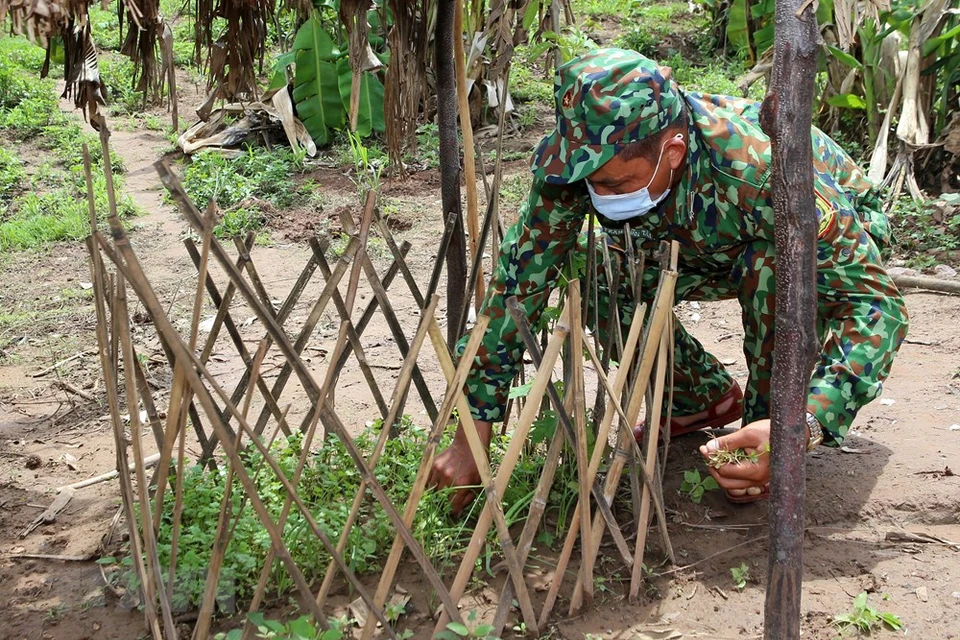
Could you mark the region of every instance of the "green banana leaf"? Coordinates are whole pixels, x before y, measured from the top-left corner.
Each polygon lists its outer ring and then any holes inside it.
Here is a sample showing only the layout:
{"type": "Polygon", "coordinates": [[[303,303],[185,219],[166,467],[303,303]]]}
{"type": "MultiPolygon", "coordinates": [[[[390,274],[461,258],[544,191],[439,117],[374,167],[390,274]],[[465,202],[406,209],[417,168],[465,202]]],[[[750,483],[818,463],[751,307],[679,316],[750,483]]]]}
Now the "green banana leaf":
{"type": "MultiPolygon", "coordinates": [[[[362,137],[369,136],[372,131],[385,132],[384,101],[384,87],[377,76],[370,72],[363,72],[360,77],[360,98],[356,133],[362,137]]],[[[349,119],[352,76],[352,71],[347,58],[343,57],[337,63],[339,89],[345,113],[349,119]]]]}
{"type": "Polygon", "coordinates": [[[341,54],[315,14],[299,28],[294,41],[293,50],[296,56],[296,67],[293,96],[298,116],[318,146],[327,145],[331,140],[331,130],[343,125],[345,113],[338,83],[337,60],[341,54]]]}
{"type": "Polygon", "coordinates": [[[826,101],[833,107],[843,108],[866,110],[867,104],[863,98],[851,93],[845,93],[832,96],[826,101]]]}

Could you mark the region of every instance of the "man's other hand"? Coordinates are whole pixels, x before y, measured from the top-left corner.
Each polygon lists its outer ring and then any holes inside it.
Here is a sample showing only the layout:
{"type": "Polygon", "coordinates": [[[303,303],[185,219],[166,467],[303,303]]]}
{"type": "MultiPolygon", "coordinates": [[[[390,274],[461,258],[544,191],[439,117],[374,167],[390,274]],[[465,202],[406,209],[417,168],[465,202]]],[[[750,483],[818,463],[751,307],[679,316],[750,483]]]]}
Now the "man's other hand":
{"type": "MultiPolygon", "coordinates": [[[[442,489],[450,487],[462,487],[454,492],[451,501],[452,512],[457,516],[475,497],[477,488],[480,484],[480,476],[461,424],[458,428],[452,444],[435,458],[427,481],[427,487],[442,489]]],[[[492,429],[492,423],[475,420],[478,435],[482,443],[488,448],[492,429]]]]}
{"type": "Polygon", "coordinates": [[[723,489],[743,491],[751,487],[765,487],[770,481],[770,458],[769,454],[770,432],[770,419],[764,419],[749,424],[734,433],[714,439],[699,448],[701,455],[707,460],[709,472],[723,489]],[[751,458],[740,462],[731,462],[716,468],[710,464],[711,454],[718,450],[733,451],[738,449],[744,449],[751,458]]]}

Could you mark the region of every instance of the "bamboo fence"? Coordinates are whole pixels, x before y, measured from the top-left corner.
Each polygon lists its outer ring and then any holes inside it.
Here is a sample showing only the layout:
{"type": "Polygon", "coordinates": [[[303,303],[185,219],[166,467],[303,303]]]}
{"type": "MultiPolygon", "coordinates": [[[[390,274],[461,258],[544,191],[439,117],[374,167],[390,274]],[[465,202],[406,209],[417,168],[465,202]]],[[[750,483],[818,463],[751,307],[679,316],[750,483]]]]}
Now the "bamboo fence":
{"type": "MultiPolygon", "coordinates": [[[[203,598],[192,638],[209,638],[222,566],[238,516],[230,497],[236,491],[256,514],[272,544],[247,610],[260,611],[271,588],[271,570],[278,560],[290,575],[299,607],[327,629],[331,593],[345,585],[362,600],[369,614],[359,636],[366,640],[379,633],[395,639],[404,631],[386,612],[402,558],[412,558],[438,603],[435,632],[462,620],[460,606],[492,527],[508,571],[493,622],[497,637],[509,621],[514,600],[525,628],[537,635],[548,626],[571,562],[578,566],[568,609],[574,614],[591,605],[597,557],[608,533],[618,559],[631,570],[630,597],[638,595],[648,526],[653,515],[668,561],[673,561],[660,486],[665,448],[659,434],[661,400],[669,391],[677,246],[662,249],[662,275],[649,312],[640,305],[625,337],[616,321],[603,345],[586,315],[598,299],[596,278],[570,281],[563,298],[563,312],[545,341],[539,343],[514,297],[507,301],[533,363],[531,391],[508,424],[511,438],[499,466],[493,469],[473,424],[463,386],[490,318],[479,316],[459,359],[448,350],[437,315],[436,271],[424,293],[405,258],[410,245],[397,243],[376,208],[376,193],[369,192],[359,222],[345,215],[342,224],[350,239],[339,257],[329,260],[323,242],[311,241],[309,258],[288,293],[270,292],[258,272],[252,236],[225,244],[211,233],[217,217],[215,204],[202,213],[187,196],[175,174],[162,162],[156,165],[161,180],[201,241],[185,240],[185,249],[197,270],[189,327],[182,332],[161,302],[116,213],[106,123],[100,129],[110,204],[105,230],[100,228],[91,193],[89,251],[97,317],[97,338],[116,443],[118,473],[134,568],[140,579],[146,627],[153,638],[179,638],[172,607],[183,505],[183,477],[188,438],[199,446],[198,462],[227,472],[203,598]],[[431,467],[455,409],[464,426],[486,498],[455,576],[442,576],[411,530],[431,467]],[[335,540],[327,535],[296,490],[318,435],[339,438],[363,479],[352,498],[348,521],[335,540]],[[561,460],[575,463],[579,488],[577,504],[547,593],[534,593],[525,571],[561,460]],[[405,504],[393,504],[375,474],[389,437],[401,437],[400,418],[413,402],[430,418],[430,431],[414,484],[405,504]],[[546,451],[544,465],[519,536],[507,526],[502,499],[536,418],[546,406],[556,411],[559,425],[546,451]],[[350,533],[370,495],[383,508],[396,534],[375,589],[352,572],[345,554],[350,533]],[[362,455],[332,397],[342,371],[359,369],[385,425],[368,459],[362,455]],[[131,294],[146,311],[173,371],[169,387],[158,391],[146,383],[131,325],[131,294]],[[282,532],[292,513],[298,513],[332,558],[322,579],[314,583],[295,562],[282,532]],[[396,345],[399,370],[391,390],[381,388],[366,356],[361,337],[377,314],[383,315],[396,345]],[[330,305],[340,321],[335,346],[326,356],[326,370],[317,377],[303,359],[330,305]],[[234,350],[245,370],[231,389],[209,369],[214,346],[234,350]],[[284,475],[270,448],[275,439],[300,431],[304,440],[293,475],[284,475]],[[156,537],[166,492],[174,492],[172,549],[168,566],[161,566],[156,537]],[[286,498],[279,516],[271,515],[257,489],[256,478],[269,469],[280,479],[286,498]],[[635,504],[631,521],[618,521],[611,507],[626,468],[635,504]],[[365,250],[372,231],[384,238],[394,261],[381,276],[365,250]],[[420,310],[416,331],[405,330],[390,297],[411,296],[420,310]],[[240,303],[253,314],[264,331],[254,349],[232,310],[240,303]],[[587,421],[586,360],[599,381],[593,422],[587,421]],[[153,478],[141,442],[142,434],[153,435],[160,458],[153,478]],[[447,385],[438,405],[423,371],[440,370],[447,385]],[[645,403],[648,428],[642,448],[634,439],[633,428],[645,403]],[[204,305],[216,308],[215,320],[202,341],[199,329],[204,305]],[[268,356],[283,363],[270,384],[262,371],[268,356]],[[375,294],[362,311],[357,308],[361,279],[375,294]],[[299,424],[287,423],[291,407],[307,405],[299,424]],[[244,463],[246,451],[258,451],[262,459],[256,470],[244,463]],[[314,300],[302,299],[311,281],[323,282],[314,300]],[[563,361],[564,397],[557,391],[555,369],[563,361]],[[293,309],[304,303],[310,311],[294,325],[293,309]],[[399,274],[407,292],[388,292],[399,274]],[[588,452],[588,429],[593,428],[598,445],[588,452]]],[[[610,283],[629,282],[638,295],[643,261],[630,254],[623,269],[604,247],[596,251],[590,224],[589,273],[603,272],[610,283]]],[[[487,230],[496,205],[487,207],[487,230]]],[[[619,317],[614,295],[609,312],[619,317]]],[[[243,637],[254,637],[249,622],[243,637]]]]}

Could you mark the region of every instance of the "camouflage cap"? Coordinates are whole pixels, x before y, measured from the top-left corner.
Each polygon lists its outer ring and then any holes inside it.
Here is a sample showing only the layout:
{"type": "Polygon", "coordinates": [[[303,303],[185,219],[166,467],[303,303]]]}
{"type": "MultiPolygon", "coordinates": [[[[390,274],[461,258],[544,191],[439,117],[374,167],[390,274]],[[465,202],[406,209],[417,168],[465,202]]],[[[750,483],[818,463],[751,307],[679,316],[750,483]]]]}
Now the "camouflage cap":
{"type": "Polygon", "coordinates": [[[595,171],[608,161],[624,146],[655,134],[664,129],[680,115],[683,101],[676,87],[653,61],[633,51],[608,48],[594,50],[559,67],[555,79],[556,129],[542,139],[533,155],[531,167],[535,177],[554,184],[564,184],[581,180],[595,171]]]}

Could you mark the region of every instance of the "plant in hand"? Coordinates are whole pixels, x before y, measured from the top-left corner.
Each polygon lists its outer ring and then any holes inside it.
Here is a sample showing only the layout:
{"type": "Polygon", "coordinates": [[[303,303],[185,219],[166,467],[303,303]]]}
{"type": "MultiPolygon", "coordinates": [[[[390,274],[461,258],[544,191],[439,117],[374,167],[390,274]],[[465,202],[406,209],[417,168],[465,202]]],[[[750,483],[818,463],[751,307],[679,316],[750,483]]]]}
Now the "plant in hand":
{"type": "Polygon", "coordinates": [[[744,462],[750,462],[756,464],[762,455],[769,453],[769,444],[764,451],[748,451],[742,448],[731,450],[718,449],[712,450],[707,459],[708,465],[716,469],[728,464],[740,464],[744,462]]]}

